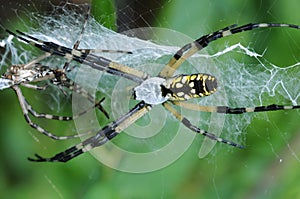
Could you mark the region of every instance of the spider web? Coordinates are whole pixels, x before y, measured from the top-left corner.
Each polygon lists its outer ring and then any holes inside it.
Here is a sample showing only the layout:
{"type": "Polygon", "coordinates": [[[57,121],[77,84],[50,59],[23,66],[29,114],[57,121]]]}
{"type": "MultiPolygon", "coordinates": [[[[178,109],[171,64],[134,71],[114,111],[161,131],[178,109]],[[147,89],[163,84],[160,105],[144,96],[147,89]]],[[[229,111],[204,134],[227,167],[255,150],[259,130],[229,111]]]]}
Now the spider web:
{"type": "MultiPolygon", "coordinates": [[[[289,61],[282,61],[272,54],[273,44],[278,41],[273,38],[269,44],[265,38],[276,33],[283,35],[285,41],[292,40],[285,45],[288,51],[298,46],[294,34],[298,31],[282,30],[260,30],[248,33],[244,33],[216,42],[207,48],[208,52],[201,52],[190,59],[179,69],[178,73],[192,73],[196,71],[208,73],[217,76],[219,84],[219,94],[193,101],[202,105],[227,105],[235,107],[251,107],[270,104],[299,104],[299,56],[292,52],[289,61]]],[[[149,73],[154,76],[175,52],[184,44],[194,39],[237,21],[244,21],[241,16],[236,20],[224,19],[218,24],[210,25],[209,15],[205,15],[206,11],[202,20],[203,26],[198,28],[196,33],[187,28],[197,22],[186,23],[184,34],[192,35],[190,37],[175,32],[176,37],[170,37],[170,31],[157,28],[135,30],[134,34],[150,41],[142,41],[134,37],[125,37],[103,27],[93,19],[89,20],[80,47],[83,48],[132,50],[134,55],[114,54],[101,54],[101,55],[149,73]]],[[[299,118],[299,110],[291,114],[286,112],[237,115],[227,115],[216,120],[216,124],[211,123],[211,119],[220,116],[180,110],[189,119],[196,118],[195,123],[200,127],[214,133],[218,133],[223,137],[229,140],[246,145],[251,150],[255,151],[257,139],[263,142],[266,147],[261,149],[273,155],[280,162],[289,160],[284,156],[288,154],[294,159],[299,160],[297,152],[290,141],[294,135],[288,131],[294,131],[295,127],[280,127],[280,120],[285,120],[280,115],[299,118]],[[282,154],[277,145],[286,148],[287,152],[282,154]],[[217,126],[221,127],[218,132],[212,129],[217,126]],[[273,142],[274,136],[279,137],[278,142],[273,142]],[[260,125],[257,130],[255,124],[260,125]]],[[[27,15],[31,22],[26,27],[31,35],[66,46],[72,47],[80,32],[85,17],[81,13],[70,11],[69,6],[79,7],[68,3],[61,7],[54,7],[56,11],[50,12],[45,15],[38,12],[39,8],[33,14],[27,15]]],[[[128,140],[133,140],[125,150],[147,152],[157,150],[173,139],[180,126],[176,120],[169,114],[158,108],[153,114],[144,118],[128,130],[126,135],[114,142],[122,147],[128,146],[128,140]],[[135,129],[150,126],[146,134],[153,136],[153,119],[159,115],[165,119],[164,128],[158,128],[157,132],[168,131],[159,137],[134,140],[135,129]]],[[[131,94],[129,88],[135,85],[128,81],[100,73],[93,77],[94,71],[89,72],[81,65],[79,70],[69,75],[91,92],[97,90],[108,98],[103,104],[112,112],[113,120],[133,106],[132,101],[127,100],[131,94]]],[[[204,162],[196,158],[198,154],[202,159],[209,151],[208,163],[208,168],[212,167],[214,171],[208,179],[213,190],[214,196],[223,197],[222,183],[219,177],[223,166],[217,155],[227,153],[229,157],[237,150],[218,144],[215,151],[208,150],[199,154],[203,139],[198,135],[189,149],[191,155],[184,154],[183,160],[175,162],[173,167],[181,168],[180,171],[186,174],[186,170],[204,162]],[[191,165],[183,167],[187,164],[191,165]]],[[[32,50],[5,36],[1,44],[5,49],[1,62],[2,72],[5,66],[14,63],[25,63],[33,58],[39,51],[32,50]]],[[[117,12],[127,13],[128,8],[136,18],[126,20],[130,23],[122,26],[121,30],[133,28],[140,20],[150,27],[150,21],[145,15],[155,15],[160,10],[164,10],[167,14],[176,1],[170,1],[165,4],[151,10],[145,11],[140,16],[131,9],[132,4],[127,4],[117,12]]],[[[62,197],[66,192],[58,188],[60,184],[55,176],[50,175],[48,169],[43,171],[46,179],[56,193],[62,197]]],[[[164,16],[159,20],[155,19],[151,23],[161,27],[170,27],[175,30],[179,28],[169,19],[164,16]]],[[[64,96],[54,93],[51,98],[57,103],[48,105],[59,112],[64,96]]],[[[79,124],[86,120],[82,119],[76,123],[81,132],[94,125],[104,125],[108,122],[94,121],[93,125],[79,124]]],[[[168,170],[163,169],[163,173],[157,174],[164,177],[160,185],[167,185],[173,178],[166,174],[172,173],[172,167],[168,170]]],[[[54,63],[58,66],[63,66],[62,59],[52,58],[44,61],[44,64],[54,63]]],[[[193,12],[183,12],[179,17],[192,19],[193,12]]],[[[244,160],[245,170],[253,168],[252,162],[244,160]]],[[[16,10],[19,20],[24,22],[20,10],[16,10]]],[[[246,23],[251,19],[257,21],[258,17],[251,16],[246,23]]],[[[188,180],[194,178],[179,174],[188,180]]],[[[158,190],[170,191],[167,187],[158,190]]],[[[48,150],[51,146],[47,146],[42,150],[48,150]]],[[[93,178],[88,181],[94,185],[93,178]]],[[[168,16],[176,18],[178,17],[170,14],[168,16]]],[[[287,119],[287,124],[293,121],[287,119]]],[[[263,152],[259,151],[258,157],[263,152]]],[[[88,103],[83,105],[89,107],[88,103]]],[[[122,179],[125,174],[120,175],[122,179]]],[[[76,112],[76,107],[72,110],[76,112]]],[[[132,178],[137,180],[137,176],[132,178]]],[[[56,152],[61,150],[52,150],[56,152]]]]}

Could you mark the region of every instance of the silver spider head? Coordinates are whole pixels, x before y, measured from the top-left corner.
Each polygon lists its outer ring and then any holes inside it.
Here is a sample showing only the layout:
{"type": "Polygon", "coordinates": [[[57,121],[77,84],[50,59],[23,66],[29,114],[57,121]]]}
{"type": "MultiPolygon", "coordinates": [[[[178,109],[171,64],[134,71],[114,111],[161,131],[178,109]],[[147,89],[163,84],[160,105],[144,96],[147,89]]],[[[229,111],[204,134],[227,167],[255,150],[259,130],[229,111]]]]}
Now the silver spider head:
{"type": "Polygon", "coordinates": [[[148,79],[143,82],[138,86],[134,88],[134,95],[136,100],[142,100],[146,103],[155,105],[160,104],[168,100],[168,97],[162,95],[162,86],[165,82],[165,79],[157,77],[153,77],[148,79]]]}

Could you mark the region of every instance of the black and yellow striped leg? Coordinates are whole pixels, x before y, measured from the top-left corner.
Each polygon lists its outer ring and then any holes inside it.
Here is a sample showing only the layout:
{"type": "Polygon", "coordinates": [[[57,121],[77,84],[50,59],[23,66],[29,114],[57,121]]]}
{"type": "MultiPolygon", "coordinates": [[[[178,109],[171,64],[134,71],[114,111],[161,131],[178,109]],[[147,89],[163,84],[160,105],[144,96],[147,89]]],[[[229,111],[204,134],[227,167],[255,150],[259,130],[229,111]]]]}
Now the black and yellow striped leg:
{"type": "Polygon", "coordinates": [[[243,146],[230,141],[220,138],[213,134],[199,128],[192,124],[188,119],[183,116],[167,102],[165,102],[164,104],[163,102],[163,106],[175,116],[176,118],[177,119],[188,128],[193,131],[209,138],[218,142],[224,143],[235,147],[243,149],[245,147],[243,146]]]}
{"type": "Polygon", "coordinates": [[[205,112],[213,112],[227,114],[240,114],[254,112],[265,112],[270,111],[285,110],[296,109],[300,109],[300,105],[294,105],[296,106],[289,105],[291,106],[282,105],[278,105],[274,104],[265,106],[252,107],[248,108],[243,107],[239,108],[234,108],[226,106],[202,106],[200,105],[187,102],[177,101],[176,101],[171,102],[175,105],[182,107],[186,109],[205,112]]]}
{"type": "Polygon", "coordinates": [[[70,148],[63,152],[59,153],[54,156],[50,158],[44,158],[36,154],[35,153],[36,159],[28,158],[30,161],[39,162],[66,162],[85,152],[89,151],[94,148],[100,146],[104,144],[108,141],[112,139],[125,129],[147,113],[149,112],[152,106],[143,102],[139,103],[132,109],[127,113],[115,121],[106,126],[101,130],[94,136],[87,139],[81,143],[74,146],[70,148]]]}
{"type": "Polygon", "coordinates": [[[30,158],[29,156],[28,160],[34,162],[66,162],[84,153],[89,151],[95,147],[100,146],[106,143],[110,139],[102,135],[98,134],[93,137],[91,137],[77,145],[74,146],[49,158],[45,158],[37,154],[35,154],[35,158],[30,158]]]}
{"type": "Polygon", "coordinates": [[[159,74],[159,77],[167,78],[172,77],[174,73],[183,62],[188,58],[208,45],[208,42],[205,46],[203,43],[204,42],[198,42],[203,40],[206,41],[207,37],[211,35],[215,35],[225,31],[230,30],[228,29],[238,26],[235,24],[230,26],[229,26],[215,32],[211,34],[207,35],[205,35],[196,40],[192,42],[187,44],[177,51],[174,55],[170,60],[159,74]]]}
{"type": "MultiPolygon", "coordinates": [[[[72,54],[72,49],[67,47],[61,46],[52,42],[48,42],[46,41],[40,40],[21,31],[17,30],[15,31],[19,34],[24,36],[28,38],[33,41],[30,41],[27,39],[16,34],[11,31],[6,29],[7,32],[29,44],[36,47],[41,48],[35,45],[37,44],[44,45],[45,49],[43,50],[47,52],[50,52],[46,50],[46,47],[48,47],[48,49],[64,50],[68,51],[69,54],[72,54]]],[[[77,44],[74,44],[74,45],[73,49],[76,51],[74,51],[74,55],[80,55],[80,53],[84,54],[95,53],[115,53],[132,54],[132,52],[131,51],[121,50],[116,50],[98,49],[80,49],[74,48],[75,46],[76,48],[77,44]]]]}
{"type": "Polygon", "coordinates": [[[217,107],[217,111],[218,113],[233,114],[240,114],[254,112],[265,112],[269,111],[286,110],[295,109],[299,109],[300,107],[299,105],[293,106],[280,105],[272,104],[273,105],[261,106],[250,108],[232,108],[225,106],[221,106],[217,107]]]}
{"type": "Polygon", "coordinates": [[[212,41],[235,34],[245,31],[249,31],[254,29],[263,28],[284,27],[296,29],[300,29],[300,27],[296,25],[289,24],[271,23],[250,23],[245,25],[237,27],[236,23],[232,25],[207,35],[205,35],[194,41],[186,45],[176,52],[169,62],[165,67],[160,73],[159,76],[162,77],[167,78],[173,76],[173,75],[176,70],[186,59],[202,49],[208,46],[212,41]]]}
{"type": "MultiPolygon", "coordinates": [[[[17,32],[25,37],[16,34],[8,30],[6,31],[23,41],[42,50],[51,54],[60,56],[65,58],[68,60],[73,60],[80,63],[85,64],[97,70],[103,71],[111,74],[123,77],[136,82],[141,83],[150,76],[145,73],[127,66],[114,62],[106,58],[92,54],[90,54],[98,50],[82,49],[73,49],[58,45],[52,42],[48,42],[37,39],[22,32],[18,31],[17,32]]],[[[101,52],[111,52],[108,50],[101,50],[101,52]]],[[[123,51],[113,50],[113,52],[125,52],[123,51]]]]}
{"type": "Polygon", "coordinates": [[[103,57],[94,55],[92,54],[88,54],[85,59],[80,60],[82,61],[81,63],[85,64],[97,70],[106,72],[107,73],[125,78],[140,84],[142,82],[150,77],[148,74],[130,67],[118,63],[103,57]]]}

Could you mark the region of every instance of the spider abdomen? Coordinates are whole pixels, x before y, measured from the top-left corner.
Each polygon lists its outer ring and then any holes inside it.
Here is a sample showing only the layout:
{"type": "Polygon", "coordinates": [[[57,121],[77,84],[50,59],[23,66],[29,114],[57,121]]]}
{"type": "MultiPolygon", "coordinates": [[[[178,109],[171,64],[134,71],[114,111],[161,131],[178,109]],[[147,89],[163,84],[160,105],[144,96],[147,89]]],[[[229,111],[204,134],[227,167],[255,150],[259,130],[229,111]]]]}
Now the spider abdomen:
{"type": "Polygon", "coordinates": [[[215,77],[208,74],[194,74],[190,75],[179,75],[172,78],[167,79],[165,85],[164,84],[165,90],[163,95],[169,96],[169,100],[181,100],[179,101],[187,100],[191,98],[197,98],[210,95],[214,93],[216,91],[217,87],[217,81],[215,77]]]}

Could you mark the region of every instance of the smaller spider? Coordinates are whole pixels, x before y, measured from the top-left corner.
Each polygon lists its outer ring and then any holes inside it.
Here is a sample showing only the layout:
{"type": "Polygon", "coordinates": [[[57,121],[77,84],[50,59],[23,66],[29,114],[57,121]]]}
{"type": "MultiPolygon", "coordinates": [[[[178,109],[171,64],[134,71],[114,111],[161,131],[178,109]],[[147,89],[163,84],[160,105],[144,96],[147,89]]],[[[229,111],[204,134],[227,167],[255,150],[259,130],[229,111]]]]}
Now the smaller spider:
{"type": "MultiPolygon", "coordinates": [[[[67,88],[71,91],[75,91],[86,98],[90,101],[94,103],[93,97],[87,92],[68,78],[67,77],[63,69],[52,69],[46,66],[37,63],[51,54],[47,53],[41,56],[26,64],[22,65],[13,65],[1,76],[0,81],[0,90],[10,88],[14,90],[18,97],[19,102],[26,121],[31,127],[37,130],[43,134],[53,139],[61,140],[66,139],[79,137],[85,134],[66,136],[58,136],[51,133],[47,131],[38,125],[32,122],[29,116],[29,113],[38,118],[42,118],[54,120],[68,121],[72,120],[81,115],[85,114],[88,110],[83,111],[78,115],[74,117],[60,116],[53,115],[41,113],[37,113],[31,106],[25,98],[21,90],[20,86],[21,86],[36,90],[45,90],[49,85],[48,83],[57,86],[62,89],[67,88]],[[46,82],[45,86],[40,86],[33,84],[38,82],[46,82]]],[[[94,106],[100,109],[108,119],[108,114],[102,106],[101,103],[104,99],[103,97],[99,102],[95,103],[94,106]]]]}

